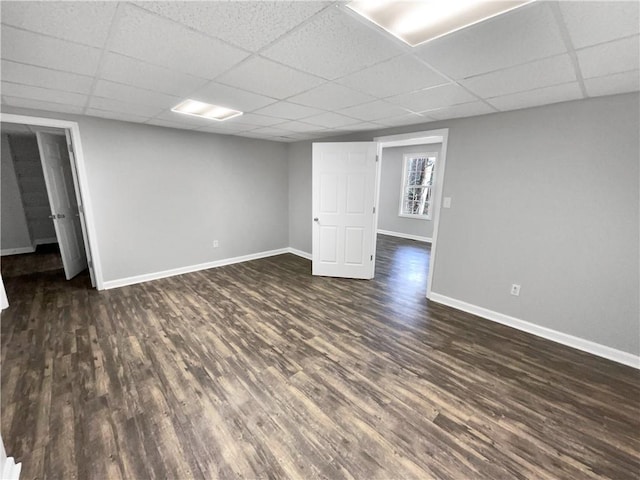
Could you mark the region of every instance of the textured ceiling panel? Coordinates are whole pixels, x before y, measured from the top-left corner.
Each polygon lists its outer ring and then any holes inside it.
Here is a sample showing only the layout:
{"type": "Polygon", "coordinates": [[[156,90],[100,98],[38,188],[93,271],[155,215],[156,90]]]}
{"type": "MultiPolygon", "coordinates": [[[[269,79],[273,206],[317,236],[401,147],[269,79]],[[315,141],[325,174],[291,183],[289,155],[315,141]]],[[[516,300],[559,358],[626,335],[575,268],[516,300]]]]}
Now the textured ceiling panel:
{"type": "Polygon", "coordinates": [[[572,82],[559,85],[555,85],[538,89],[493,98],[486,101],[500,110],[510,110],[519,109],[564,101],[573,100],[581,98],[581,91],[577,82],[572,82]]]}
{"type": "Polygon", "coordinates": [[[297,71],[291,68],[260,57],[254,57],[239,65],[217,79],[221,83],[236,86],[243,89],[260,93],[280,100],[310,89],[324,82],[321,78],[297,71]]]}
{"type": "Polygon", "coordinates": [[[263,55],[286,64],[328,79],[335,79],[401,54],[401,50],[378,33],[347,15],[335,6],[326,10],[303,26],[264,51],[263,55]]]}
{"type": "Polygon", "coordinates": [[[117,2],[94,2],[68,1],[64,2],[50,1],[1,1],[0,6],[2,23],[8,25],[87,45],[101,48],[107,39],[109,31],[117,6],[117,2]]]}
{"type": "Polygon", "coordinates": [[[412,55],[404,55],[365,69],[342,78],[336,82],[349,87],[381,98],[423,89],[429,87],[447,83],[447,79],[436,73],[412,55]]]}
{"type": "Polygon", "coordinates": [[[416,49],[418,55],[440,71],[454,78],[458,79],[489,72],[565,52],[566,48],[549,6],[544,2],[537,2],[438,39],[416,49]]]}
{"type": "Polygon", "coordinates": [[[316,13],[326,6],[329,2],[301,1],[255,1],[235,2],[231,1],[199,2],[138,2],[139,6],[192,28],[254,52],[267,45],[316,13]]]}
{"type": "Polygon", "coordinates": [[[99,49],[52,38],[2,25],[1,35],[1,51],[2,59],[54,69],[78,74],[95,75],[99,64],[101,52],[99,49]]]}
{"type": "Polygon", "coordinates": [[[311,1],[295,2],[259,1],[159,2],[1,2],[2,105],[88,115],[168,127],[245,136],[287,142],[371,129],[415,124],[584,98],[639,90],[640,24],[638,14],[640,2],[539,1],[412,49],[346,9],[342,2],[311,1]],[[187,97],[240,110],[246,114],[223,123],[171,112],[170,108],[187,97]]]}
{"type": "Polygon", "coordinates": [[[570,82],[576,80],[574,68],[568,55],[559,56],[537,61],[503,70],[475,77],[462,81],[461,84],[479,96],[487,98],[540,88],[552,85],[570,82]]]}
{"type": "Polygon", "coordinates": [[[577,52],[578,60],[584,78],[587,78],[608,75],[628,71],[640,69],[640,36],[632,37],[582,49],[577,52]]]}
{"type": "Polygon", "coordinates": [[[133,6],[122,7],[121,19],[109,45],[109,50],[150,63],[204,78],[213,79],[247,57],[248,53],[207,36],[133,6]]]}
{"type": "Polygon", "coordinates": [[[579,48],[620,38],[640,33],[640,2],[636,1],[564,1],[558,2],[565,22],[567,26],[574,47],[579,48]]]}
{"type": "Polygon", "coordinates": [[[450,84],[431,88],[420,91],[388,98],[387,101],[403,107],[417,113],[424,111],[473,101],[477,100],[474,96],[459,86],[450,84]]]}
{"type": "Polygon", "coordinates": [[[332,83],[325,83],[325,84],[301,94],[295,96],[290,99],[293,102],[312,107],[330,110],[334,110],[374,100],[374,97],[340,85],[332,83]]]}

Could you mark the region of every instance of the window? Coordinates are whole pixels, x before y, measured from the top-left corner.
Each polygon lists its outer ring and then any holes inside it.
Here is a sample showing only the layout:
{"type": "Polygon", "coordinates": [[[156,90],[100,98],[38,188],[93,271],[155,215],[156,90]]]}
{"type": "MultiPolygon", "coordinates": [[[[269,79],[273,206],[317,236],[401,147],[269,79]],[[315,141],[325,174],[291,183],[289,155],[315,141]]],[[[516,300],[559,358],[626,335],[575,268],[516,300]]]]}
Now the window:
{"type": "Polygon", "coordinates": [[[404,167],[403,171],[400,210],[399,216],[414,218],[431,219],[432,194],[436,156],[435,152],[427,154],[405,154],[403,158],[404,167]]]}

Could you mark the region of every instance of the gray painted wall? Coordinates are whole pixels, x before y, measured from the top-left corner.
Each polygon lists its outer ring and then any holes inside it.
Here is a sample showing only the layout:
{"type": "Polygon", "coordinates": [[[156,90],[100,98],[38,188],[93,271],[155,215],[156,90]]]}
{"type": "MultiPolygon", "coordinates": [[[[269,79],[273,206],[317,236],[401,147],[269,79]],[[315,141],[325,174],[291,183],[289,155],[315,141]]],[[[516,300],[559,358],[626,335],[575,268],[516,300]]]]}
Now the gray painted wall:
{"type": "MultiPolygon", "coordinates": [[[[341,137],[342,141],[370,140],[375,136],[443,128],[450,128],[443,195],[452,197],[452,208],[442,210],[433,283],[434,292],[636,355],[640,354],[640,297],[639,106],[639,95],[635,93],[597,98],[477,117],[450,120],[341,137]],[[520,297],[508,295],[511,283],[522,284],[520,297]]],[[[293,215],[290,219],[290,237],[301,250],[311,251],[310,224],[293,215]]],[[[298,145],[290,145],[289,172],[310,172],[310,166],[291,165],[299,162],[311,164],[310,148],[305,156],[298,145]]],[[[297,210],[311,210],[311,178],[306,182],[300,181],[299,196],[291,196],[297,210]]]]}
{"type": "Polygon", "coordinates": [[[312,235],[312,206],[311,202],[312,188],[312,164],[311,160],[312,150],[312,142],[298,142],[289,145],[288,154],[289,198],[289,246],[307,253],[311,253],[312,235]]]}
{"type": "Polygon", "coordinates": [[[8,136],[3,134],[1,137],[1,168],[0,175],[1,179],[0,192],[0,248],[5,251],[11,249],[32,247],[32,242],[30,237],[25,214],[14,168],[11,151],[8,140],[8,136]]]}
{"type": "Polygon", "coordinates": [[[404,154],[417,153],[427,153],[436,152],[440,158],[441,144],[431,144],[429,145],[421,145],[385,148],[382,151],[379,202],[378,229],[404,234],[431,238],[433,230],[433,220],[409,218],[399,216],[399,211],[402,185],[403,163],[404,154]]]}
{"type": "Polygon", "coordinates": [[[114,280],[287,247],[288,241],[288,179],[286,145],[281,143],[180,130],[87,117],[2,107],[6,112],[74,120],[79,124],[90,192],[96,221],[97,239],[105,281],[114,280]],[[212,248],[213,239],[219,240],[219,249],[212,248]]]}

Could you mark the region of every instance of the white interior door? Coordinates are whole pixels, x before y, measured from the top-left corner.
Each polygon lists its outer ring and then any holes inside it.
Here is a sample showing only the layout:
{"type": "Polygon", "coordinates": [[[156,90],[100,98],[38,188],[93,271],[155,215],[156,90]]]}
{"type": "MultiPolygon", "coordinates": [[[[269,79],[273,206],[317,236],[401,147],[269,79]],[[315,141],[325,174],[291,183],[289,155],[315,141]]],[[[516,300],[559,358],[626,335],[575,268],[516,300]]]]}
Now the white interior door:
{"type": "Polygon", "coordinates": [[[75,193],[73,175],[65,136],[37,131],[37,140],[46,183],[51,212],[60,249],[67,281],[87,268],[87,258],[85,252],[77,199],[75,193]]]}
{"type": "Polygon", "coordinates": [[[377,142],[347,142],[345,143],[314,143],[312,153],[313,169],[312,194],[313,213],[312,270],[313,275],[366,279],[373,278],[375,242],[375,207],[376,163],[377,142]]]}

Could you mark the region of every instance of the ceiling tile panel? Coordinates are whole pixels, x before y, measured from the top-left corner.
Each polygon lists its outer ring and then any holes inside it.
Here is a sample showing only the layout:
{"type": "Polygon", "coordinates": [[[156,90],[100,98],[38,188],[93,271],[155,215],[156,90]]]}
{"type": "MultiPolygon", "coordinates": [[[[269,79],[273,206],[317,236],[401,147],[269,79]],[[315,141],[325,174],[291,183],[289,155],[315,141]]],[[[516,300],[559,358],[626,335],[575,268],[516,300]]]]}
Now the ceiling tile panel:
{"type": "Polygon", "coordinates": [[[8,96],[26,98],[48,102],[81,106],[85,104],[87,99],[86,95],[81,94],[26,85],[11,83],[3,81],[1,85],[2,94],[8,96]]]}
{"type": "Polygon", "coordinates": [[[326,81],[318,77],[303,73],[260,57],[254,57],[244,62],[218,78],[216,81],[279,99],[288,97],[310,89],[326,81]]]}
{"type": "Polygon", "coordinates": [[[293,102],[312,107],[321,108],[328,110],[336,110],[363,103],[369,102],[376,99],[374,97],[334,83],[325,83],[325,84],[289,99],[293,102]]]}
{"type": "Polygon", "coordinates": [[[283,136],[293,132],[282,128],[276,127],[260,127],[262,128],[252,130],[250,134],[265,135],[270,135],[283,136]]]}
{"type": "Polygon", "coordinates": [[[580,48],[640,33],[640,1],[582,1],[558,1],[559,5],[574,47],[580,48]]]}
{"type": "Polygon", "coordinates": [[[260,109],[254,113],[290,120],[300,119],[324,112],[322,110],[282,101],[260,109]]]}
{"type": "Polygon", "coordinates": [[[583,49],[576,52],[583,77],[588,78],[608,75],[628,71],[640,69],[640,36],[632,37],[599,45],[583,49]]]}
{"type": "Polygon", "coordinates": [[[410,114],[403,115],[395,117],[391,117],[377,120],[376,123],[379,123],[385,126],[392,126],[411,125],[421,123],[425,123],[433,120],[425,114],[410,113],[410,114]]]}
{"type": "Polygon", "coordinates": [[[20,30],[7,26],[2,26],[1,33],[1,49],[2,59],[80,74],[94,75],[98,67],[101,54],[101,50],[20,30]]]}
{"type": "Polygon", "coordinates": [[[478,99],[457,85],[448,84],[443,86],[434,87],[420,91],[388,98],[386,101],[399,105],[414,112],[418,112],[474,101],[478,99]]]}
{"type": "Polygon", "coordinates": [[[93,108],[88,108],[86,111],[86,115],[108,119],[130,122],[138,123],[142,123],[149,119],[149,116],[136,115],[132,113],[128,112],[117,112],[93,108]]]}
{"type": "Polygon", "coordinates": [[[491,104],[500,110],[512,110],[542,105],[578,99],[582,97],[581,90],[577,82],[552,86],[493,98],[486,100],[491,104]]]}
{"type": "Polygon", "coordinates": [[[395,117],[409,113],[405,109],[394,104],[379,100],[376,101],[340,110],[339,113],[365,121],[372,121],[384,118],[395,117]]]}
{"type": "Polygon", "coordinates": [[[33,31],[63,39],[96,47],[102,48],[108,36],[109,29],[117,7],[117,2],[59,1],[37,1],[33,2],[25,1],[4,1],[0,3],[2,23],[33,31]]]}
{"type": "Polygon", "coordinates": [[[103,80],[99,80],[96,85],[93,94],[98,97],[102,97],[121,101],[166,109],[175,106],[182,98],[118,83],[103,80]]]}
{"type": "Polygon", "coordinates": [[[482,102],[477,101],[450,107],[429,111],[422,112],[423,114],[437,120],[466,117],[478,115],[482,115],[491,113],[495,113],[495,109],[494,109],[482,102]]]}
{"type": "Polygon", "coordinates": [[[364,122],[356,124],[350,125],[338,129],[339,131],[350,132],[360,131],[373,130],[382,128],[382,124],[371,122],[364,122]]]}
{"type": "Polygon", "coordinates": [[[404,55],[365,69],[337,80],[338,83],[380,98],[415,91],[449,82],[413,56],[404,55]]]}
{"type": "Polygon", "coordinates": [[[467,79],[459,82],[471,91],[484,98],[499,96],[564,83],[576,81],[575,70],[567,54],[536,61],[527,64],[467,79]]]}
{"type": "Polygon", "coordinates": [[[88,108],[103,110],[122,113],[129,113],[135,115],[144,117],[147,119],[156,115],[166,108],[161,107],[157,107],[122,101],[112,99],[92,96],[88,105],[88,108]]]}
{"type": "Polygon", "coordinates": [[[585,87],[589,96],[597,96],[618,94],[632,92],[636,92],[640,90],[640,70],[635,71],[620,73],[603,77],[593,78],[585,80],[585,87]]]}
{"type": "Polygon", "coordinates": [[[197,130],[201,131],[231,134],[240,132],[249,131],[256,129],[256,126],[251,126],[242,124],[234,123],[230,123],[230,121],[216,121],[206,126],[202,127],[197,130]]]}
{"type": "Polygon", "coordinates": [[[289,121],[278,125],[277,128],[286,130],[290,132],[304,133],[311,132],[322,132],[326,130],[324,127],[303,122],[289,121]]]}
{"type": "Polygon", "coordinates": [[[3,94],[2,96],[3,102],[7,105],[15,107],[42,110],[46,111],[68,113],[77,114],[81,114],[83,110],[82,106],[67,104],[63,104],[52,102],[47,102],[30,98],[13,97],[3,94]]]}
{"type": "Polygon", "coordinates": [[[249,92],[215,82],[211,82],[194,93],[189,96],[193,99],[246,112],[252,111],[273,103],[277,100],[257,94],[249,92]]]}
{"type": "Polygon", "coordinates": [[[146,62],[204,78],[212,79],[247,57],[248,53],[163,18],[131,5],[126,5],[110,43],[110,50],[121,54],[140,59],[146,62]]]}
{"type": "Polygon", "coordinates": [[[324,127],[328,128],[332,128],[361,123],[361,120],[356,119],[342,115],[332,112],[326,112],[321,114],[312,116],[304,119],[305,122],[324,127]]]}
{"type": "Polygon", "coordinates": [[[316,13],[326,6],[330,2],[306,1],[258,1],[236,2],[227,1],[211,2],[138,2],[141,7],[200,31],[251,51],[256,51],[267,45],[316,13]]]}
{"type": "Polygon", "coordinates": [[[270,126],[278,124],[283,122],[284,120],[272,117],[250,113],[248,113],[239,117],[235,117],[225,122],[229,122],[227,123],[235,122],[253,126],[257,127],[262,126],[270,126]]]}
{"type": "Polygon", "coordinates": [[[183,129],[190,130],[194,130],[202,128],[202,124],[197,125],[182,123],[184,122],[167,120],[160,118],[153,118],[144,123],[146,124],[164,127],[168,128],[183,129]]]}
{"type": "Polygon", "coordinates": [[[142,62],[128,57],[108,52],[104,59],[100,74],[100,78],[177,96],[184,97],[206,83],[206,80],[142,62]]]}
{"type": "Polygon", "coordinates": [[[443,73],[457,79],[501,69],[533,60],[565,52],[566,48],[552,13],[546,2],[537,2],[435,40],[417,48],[417,55],[443,73]]]}
{"type": "Polygon", "coordinates": [[[3,60],[1,66],[2,70],[2,80],[10,82],[59,90],[85,94],[89,93],[93,82],[93,78],[89,76],[80,75],[12,62],[3,60]]]}
{"type": "Polygon", "coordinates": [[[321,77],[332,80],[349,74],[403,53],[398,46],[373,29],[364,25],[336,7],[332,7],[315,16],[311,21],[265,50],[262,54],[277,61],[321,77]]]}

